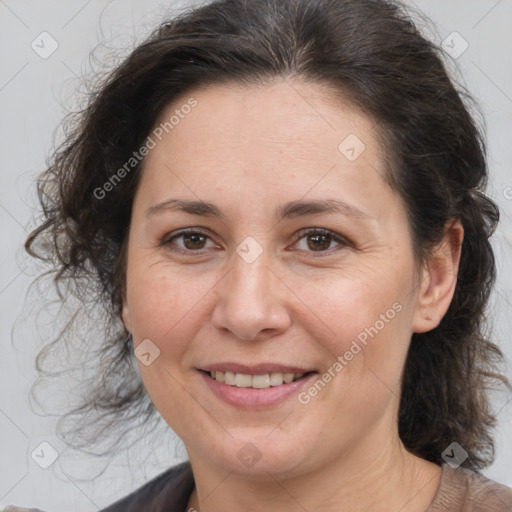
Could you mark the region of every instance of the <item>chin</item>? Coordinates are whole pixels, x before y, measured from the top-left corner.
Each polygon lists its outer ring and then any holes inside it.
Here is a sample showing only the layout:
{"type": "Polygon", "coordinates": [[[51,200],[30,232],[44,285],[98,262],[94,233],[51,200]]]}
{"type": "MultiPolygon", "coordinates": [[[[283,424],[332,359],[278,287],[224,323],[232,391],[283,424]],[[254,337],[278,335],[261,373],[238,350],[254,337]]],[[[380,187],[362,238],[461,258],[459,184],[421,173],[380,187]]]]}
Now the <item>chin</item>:
{"type": "Polygon", "coordinates": [[[271,429],[258,437],[254,436],[241,436],[234,439],[227,435],[224,441],[224,447],[218,446],[217,450],[213,451],[211,445],[204,448],[207,452],[211,464],[228,472],[251,479],[263,481],[268,481],[271,476],[292,477],[306,471],[306,461],[310,461],[312,454],[304,452],[307,448],[301,439],[292,440],[283,433],[281,438],[277,437],[272,439],[271,429]]]}

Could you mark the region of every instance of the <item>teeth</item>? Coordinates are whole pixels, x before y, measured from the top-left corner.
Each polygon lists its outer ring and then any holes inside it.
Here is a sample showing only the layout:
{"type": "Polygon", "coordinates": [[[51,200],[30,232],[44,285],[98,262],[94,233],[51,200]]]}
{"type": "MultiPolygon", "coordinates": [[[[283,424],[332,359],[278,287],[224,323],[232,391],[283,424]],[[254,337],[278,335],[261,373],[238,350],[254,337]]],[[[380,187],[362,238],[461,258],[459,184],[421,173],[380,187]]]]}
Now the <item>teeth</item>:
{"type": "Polygon", "coordinates": [[[256,375],[252,376],[251,383],[252,381],[252,387],[261,389],[270,387],[270,377],[269,373],[264,375],[256,375]]]}
{"type": "Polygon", "coordinates": [[[269,382],[270,386],[277,386],[283,384],[283,374],[281,373],[274,373],[270,374],[269,382]]]}
{"type": "Polygon", "coordinates": [[[233,386],[236,384],[235,373],[231,372],[225,372],[224,375],[224,382],[229,385],[233,386]]]}
{"type": "Polygon", "coordinates": [[[292,373],[284,373],[283,375],[283,379],[284,383],[289,383],[293,381],[294,379],[294,374],[292,373]]]}
{"type": "Polygon", "coordinates": [[[252,376],[250,375],[237,373],[235,376],[235,385],[238,387],[251,387],[252,383],[252,376]]]}
{"type": "Polygon", "coordinates": [[[301,378],[305,375],[303,374],[285,373],[276,373],[257,375],[252,375],[229,372],[214,371],[216,372],[209,372],[212,378],[220,382],[233,386],[245,388],[250,387],[258,389],[263,389],[288,383],[301,378]]]}

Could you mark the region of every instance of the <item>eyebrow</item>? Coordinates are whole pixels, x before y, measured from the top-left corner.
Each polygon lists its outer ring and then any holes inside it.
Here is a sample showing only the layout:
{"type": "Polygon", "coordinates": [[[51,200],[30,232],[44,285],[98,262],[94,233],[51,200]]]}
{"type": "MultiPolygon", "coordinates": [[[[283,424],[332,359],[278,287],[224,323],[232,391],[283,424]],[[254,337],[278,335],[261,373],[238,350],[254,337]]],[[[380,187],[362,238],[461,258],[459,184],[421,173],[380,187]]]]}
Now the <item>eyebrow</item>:
{"type": "MultiPolygon", "coordinates": [[[[292,201],[280,206],[275,210],[274,217],[276,221],[323,213],[340,213],[348,217],[362,220],[371,218],[368,214],[356,207],[340,200],[328,199],[323,200],[292,201]]],[[[214,204],[200,200],[188,200],[171,198],[152,206],[146,210],[145,215],[150,216],[167,211],[181,211],[193,215],[207,217],[215,217],[225,221],[227,216],[214,204]]]]}

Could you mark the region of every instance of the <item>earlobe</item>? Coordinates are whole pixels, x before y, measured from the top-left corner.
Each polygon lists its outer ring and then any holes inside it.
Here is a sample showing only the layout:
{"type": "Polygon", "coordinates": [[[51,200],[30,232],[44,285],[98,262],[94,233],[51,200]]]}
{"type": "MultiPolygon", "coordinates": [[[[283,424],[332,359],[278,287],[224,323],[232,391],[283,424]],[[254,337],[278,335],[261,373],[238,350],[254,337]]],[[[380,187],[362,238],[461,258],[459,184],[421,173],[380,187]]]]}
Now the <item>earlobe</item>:
{"type": "Polygon", "coordinates": [[[437,327],[446,313],[452,300],[455,290],[460,259],[464,230],[459,220],[453,220],[445,227],[445,235],[442,241],[433,251],[423,268],[413,320],[413,332],[420,333],[429,331],[437,327]]]}

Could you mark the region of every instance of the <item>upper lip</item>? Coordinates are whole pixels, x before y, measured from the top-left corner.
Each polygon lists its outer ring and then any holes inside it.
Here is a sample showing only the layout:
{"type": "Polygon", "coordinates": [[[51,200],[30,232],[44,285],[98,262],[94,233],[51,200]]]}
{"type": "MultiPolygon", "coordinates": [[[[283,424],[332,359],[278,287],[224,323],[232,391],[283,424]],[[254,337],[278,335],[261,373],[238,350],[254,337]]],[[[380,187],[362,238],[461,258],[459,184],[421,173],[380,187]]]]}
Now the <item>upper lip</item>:
{"type": "Polygon", "coordinates": [[[218,363],[206,365],[199,369],[210,372],[228,372],[252,375],[258,375],[274,373],[287,373],[302,374],[311,372],[315,370],[301,368],[299,367],[273,363],[262,363],[255,365],[247,365],[231,362],[227,362],[223,363],[218,363]]]}

